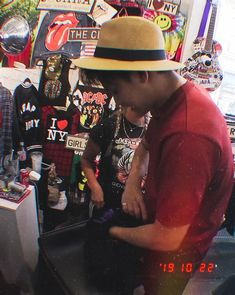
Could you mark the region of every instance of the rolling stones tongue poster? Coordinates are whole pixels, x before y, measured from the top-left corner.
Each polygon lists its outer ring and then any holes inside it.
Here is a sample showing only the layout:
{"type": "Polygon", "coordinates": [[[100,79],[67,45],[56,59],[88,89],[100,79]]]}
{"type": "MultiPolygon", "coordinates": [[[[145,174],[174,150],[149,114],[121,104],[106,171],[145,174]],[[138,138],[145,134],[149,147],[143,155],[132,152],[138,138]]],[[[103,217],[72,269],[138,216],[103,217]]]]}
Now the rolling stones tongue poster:
{"type": "Polygon", "coordinates": [[[53,54],[62,54],[69,58],[76,58],[80,56],[80,52],[81,42],[69,42],[68,40],[69,30],[72,28],[81,27],[85,27],[89,26],[89,19],[85,13],[79,13],[64,11],[48,11],[44,17],[39,30],[35,43],[33,55],[33,63],[37,59],[41,59],[53,54]]]}

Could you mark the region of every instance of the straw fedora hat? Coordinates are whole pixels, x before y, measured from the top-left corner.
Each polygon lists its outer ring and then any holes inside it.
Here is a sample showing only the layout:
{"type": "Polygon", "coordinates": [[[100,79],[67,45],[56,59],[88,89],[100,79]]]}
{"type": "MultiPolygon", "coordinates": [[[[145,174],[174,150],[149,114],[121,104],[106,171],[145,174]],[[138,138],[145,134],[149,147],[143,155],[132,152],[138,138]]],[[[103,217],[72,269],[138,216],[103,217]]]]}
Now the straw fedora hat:
{"type": "Polygon", "coordinates": [[[97,70],[136,71],[163,71],[180,69],[184,66],[177,62],[171,61],[166,59],[164,47],[164,40],[161,29],[154,23],[141,17],[133,16],[126,16],[113,19],[104,23],[101,28],[98,42],[93,57],[85,57],[73,60],[73,63],[80,68],[97,70]]]}

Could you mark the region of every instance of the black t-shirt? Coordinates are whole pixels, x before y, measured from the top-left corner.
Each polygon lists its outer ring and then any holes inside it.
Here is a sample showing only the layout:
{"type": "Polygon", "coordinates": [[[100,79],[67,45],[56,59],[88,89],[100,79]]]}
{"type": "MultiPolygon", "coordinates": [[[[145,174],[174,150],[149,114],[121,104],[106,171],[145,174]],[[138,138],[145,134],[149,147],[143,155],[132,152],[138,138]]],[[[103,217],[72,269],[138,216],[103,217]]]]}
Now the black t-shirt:
{"type": "Polygon", "coordinates": [[[111,100],[111,96],[107,93],[105,89],[98,87],[87,85],[82,85],[78,84],[73,94],[74,99],[77,99],[79,107],[81,113],[79,129],[79,132],[85,132],[89,133],[92,128],[104,119],[110,115],[111,111],[109,108],[109,105],[111,100]]]}
{"type": "Polygon", "coordinates": [[[135,150],[139,144],[144,134],[144,128],[134,125],[128,121],[122,116],[120,122],[120,128],[115,138],[114,138],[117,116],[113,116],[104,120],[93,128],[90,133],[90,136],[94,142],[100,146],[101,152],[101,156],[98,168],[99,170],[99,174],[98,179],[104,191],[105,203],[108,207],[121,207],[121,197],[124,190],[125,183],[130,171],[131,164],[135,150]]]}
{"type": "MultiPolygon", "coordinates": [[[[56,106],[65,106],[66,104],[66,98],[69,92],[71,87],[69,81],[69,69],[71,64],[70,60],[64,57],[63,56],[60,60],[59,65],[60,63],[60,68],[55,68],[55,71],[58,71],[58,77],[54,77],[49,78],[46,73],[47,73],[47,67],[49,67],[50,68],[45,60],[43,62],[43,68],[39,84],[39,102],[41,106],[49,105],[56,106]]],[[[50,72],[53,73],[53,71],[50,72]]]]}

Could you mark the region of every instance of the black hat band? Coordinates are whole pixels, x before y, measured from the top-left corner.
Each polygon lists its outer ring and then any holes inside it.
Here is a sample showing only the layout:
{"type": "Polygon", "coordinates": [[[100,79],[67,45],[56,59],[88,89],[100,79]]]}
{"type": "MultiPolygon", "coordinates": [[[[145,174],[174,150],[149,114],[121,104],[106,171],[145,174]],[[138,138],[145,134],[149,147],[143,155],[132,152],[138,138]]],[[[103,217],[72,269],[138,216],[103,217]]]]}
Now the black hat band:
{"type": "Polygon", "coordinates": [[[162,60],[166,60],[166,57],[165,50],[161,49],[157,50],[136,50],[120,49],[116,49],[104,47],[96,47],[94,55],[94,57],[102,58],[119,60],[128,61],[148,61],[153,60],[151,61],[162,60]]]}

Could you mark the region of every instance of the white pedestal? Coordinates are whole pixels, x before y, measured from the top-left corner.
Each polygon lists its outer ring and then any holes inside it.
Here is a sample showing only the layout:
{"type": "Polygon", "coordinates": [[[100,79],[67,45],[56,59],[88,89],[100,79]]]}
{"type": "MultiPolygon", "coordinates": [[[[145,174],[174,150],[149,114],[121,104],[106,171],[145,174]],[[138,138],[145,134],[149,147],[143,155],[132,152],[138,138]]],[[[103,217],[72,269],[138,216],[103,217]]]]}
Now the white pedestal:
{"type": "Polygon", "coordinates": [[[0,271],[2,272],[5,279],[8,283],[13,283],[18,285],[25,289],[29,283],[31,275],[35,269],[38,259],[38,240],[39,234],[37,214],[37,209],[35,195],[35,191],[33,186],[29,186],[30,194],[18,204],[4,199],[0,199],[0,271]]]}

